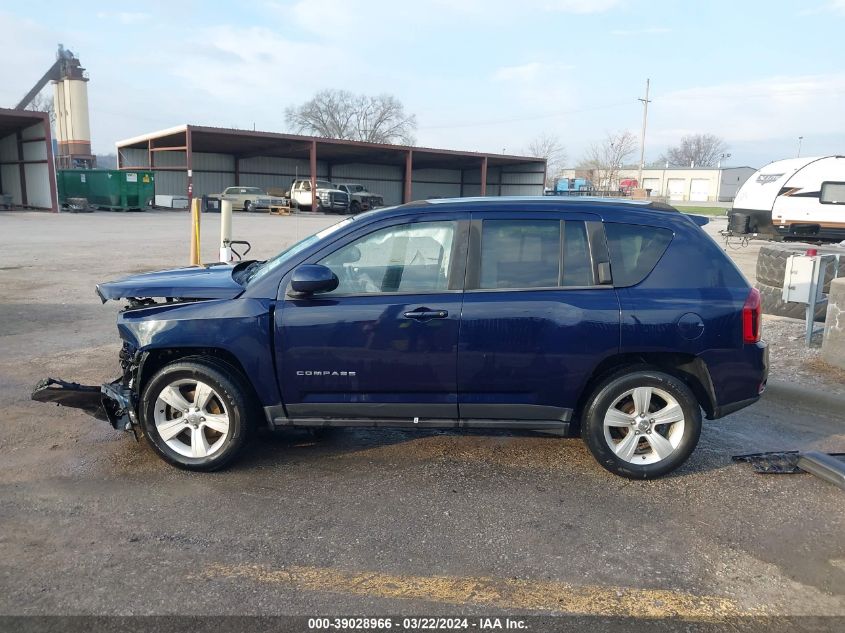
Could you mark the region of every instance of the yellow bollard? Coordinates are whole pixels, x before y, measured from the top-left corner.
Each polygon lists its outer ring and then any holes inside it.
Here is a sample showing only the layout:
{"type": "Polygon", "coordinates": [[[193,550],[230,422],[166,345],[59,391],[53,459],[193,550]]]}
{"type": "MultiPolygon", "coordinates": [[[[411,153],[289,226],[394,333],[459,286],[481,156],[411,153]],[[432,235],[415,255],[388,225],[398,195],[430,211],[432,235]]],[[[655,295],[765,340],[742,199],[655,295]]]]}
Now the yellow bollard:
{"type": "Polygon", "coordinates": [[[196,197],[192,199],[191,212],[191,235],[190,258],[190,265],[195,266],[201,265],[200,256],[200,208],[201,200],[196,197]]]}

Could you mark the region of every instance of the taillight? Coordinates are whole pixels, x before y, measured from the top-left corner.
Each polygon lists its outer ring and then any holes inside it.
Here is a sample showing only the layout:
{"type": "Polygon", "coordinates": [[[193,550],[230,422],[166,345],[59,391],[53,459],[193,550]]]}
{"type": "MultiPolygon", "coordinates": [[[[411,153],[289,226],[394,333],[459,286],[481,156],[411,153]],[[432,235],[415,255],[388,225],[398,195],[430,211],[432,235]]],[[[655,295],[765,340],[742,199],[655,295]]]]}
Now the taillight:
{"type": "Polygon", "coordinates": [[[744,304],[742,311],[743,337],[744,343],[755,343],[759,341],[761,337],[761,297],[758,289],[752,287],[744,304]]]}

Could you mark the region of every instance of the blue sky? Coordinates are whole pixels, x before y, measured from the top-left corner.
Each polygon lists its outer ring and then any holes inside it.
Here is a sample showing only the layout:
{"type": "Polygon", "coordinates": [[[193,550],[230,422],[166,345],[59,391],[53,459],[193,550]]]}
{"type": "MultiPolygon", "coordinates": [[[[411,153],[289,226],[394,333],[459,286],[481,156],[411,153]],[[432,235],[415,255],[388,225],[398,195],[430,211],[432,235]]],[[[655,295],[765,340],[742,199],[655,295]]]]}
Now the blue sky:
{"type": "Polygon", "coordinates": [[[12,107],[52,62],[59,41],[76,53],[90,74],[89,97],[94,151],[112,152],[116,140],[186,122],[284,132],[284,109],[327,87],[396,95],[418,119],[417,139],[420,145],[519,154],[540,132],[556,135],[564,142],[571,165],[608,132],[627,129],[639,136],[645,78],[653,82],[645,160],[654,160],[684,133],[711,132],[727,139],[732,163],[756,166],[795,154],[798,135],[804,137],[802,154],[845,153],[845,0],[768,1],[558,0],[323,0],[234,2],[149,0],[143,3],[30,2],[0,2],[0,25],[4,34],[4,61],[0,75],[0,105],[12,107]]]}

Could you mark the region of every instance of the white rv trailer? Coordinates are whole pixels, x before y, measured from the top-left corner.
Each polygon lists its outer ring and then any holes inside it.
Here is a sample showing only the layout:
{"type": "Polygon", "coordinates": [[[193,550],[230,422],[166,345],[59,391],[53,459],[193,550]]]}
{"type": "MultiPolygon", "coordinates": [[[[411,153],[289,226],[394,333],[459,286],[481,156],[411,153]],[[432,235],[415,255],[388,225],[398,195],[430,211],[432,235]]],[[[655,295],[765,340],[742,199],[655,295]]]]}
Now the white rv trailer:
{"type": "Polygon", "coordinates": [[[826,156],[789,159],[772,162],[759,170],[743,184],[736,196],[731,214],[743,213],[749,216],[749,231],[764,233],[779,233],[786,236],[838,240],[845,239],[845,156],[826,156]]]}

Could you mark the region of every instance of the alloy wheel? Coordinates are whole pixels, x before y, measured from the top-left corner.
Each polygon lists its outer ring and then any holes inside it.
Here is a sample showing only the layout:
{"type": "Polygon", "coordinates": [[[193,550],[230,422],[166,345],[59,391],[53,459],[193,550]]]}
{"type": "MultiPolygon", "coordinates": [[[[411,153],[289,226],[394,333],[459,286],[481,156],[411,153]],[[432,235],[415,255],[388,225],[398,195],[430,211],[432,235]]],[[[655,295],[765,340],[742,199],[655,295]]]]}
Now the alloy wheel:
{"type": "Polygon", "coordinates": [[[205,382],[192,379],[180,379],[172,382],[162,389],[155,402],[154,420],[157,431],[163,441],[174,451],[183,456],[193,458],[205,458],[214,454],[222,448],[230,431],[230,420],[229,413],[223,400],[215,390],[205,382]]]}
{"type": "Polygon", "coordinates": [[[656,388],[643,386],[625,391],[611,405],[605,414],[603,422],[605,441],[618,458],[629,463],[642,465],[653,464],[667,459],[676,451],[684,436],[685,420],[683,409],[678,401],[666,391],[656,388]]]}

